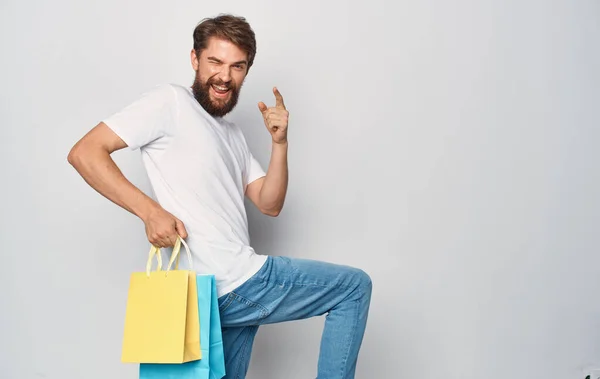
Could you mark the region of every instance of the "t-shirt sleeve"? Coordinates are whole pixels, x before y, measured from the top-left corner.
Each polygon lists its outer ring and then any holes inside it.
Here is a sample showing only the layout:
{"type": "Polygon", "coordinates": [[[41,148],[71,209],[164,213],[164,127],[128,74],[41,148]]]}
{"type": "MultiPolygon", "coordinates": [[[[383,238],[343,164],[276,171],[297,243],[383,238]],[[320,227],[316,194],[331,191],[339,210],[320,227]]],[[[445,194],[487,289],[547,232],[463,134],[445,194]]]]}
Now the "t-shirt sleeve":
{"type": "Polygon", "coordinates": [[[247,185],[260,178],[266,175],[266,174],[261,165],[248,149],[248,156],[247,171],[246,175],[247,181],[246,185],[247,185]]]}
{"type": "Polygon", "coordinates": [[[169,85],[159,85],[145,92],[137,99],[119,111],[102,120],[113,131],[133,150],[143,147],[169,134],[174,126],[177,111],[175,90],[169,85]]]}
{"type": "Polygon", "coordinates": [[[245,156],[245,166],[243,172],[243,180],[244,188],[251,183],[262,177],[266,176],[266,173],[259,161],[254,157],[242,131],[237,125],[233,123],[229,123],[230,127],[236,129],[239,136],[239,140],[243,149],[245,156]]]}

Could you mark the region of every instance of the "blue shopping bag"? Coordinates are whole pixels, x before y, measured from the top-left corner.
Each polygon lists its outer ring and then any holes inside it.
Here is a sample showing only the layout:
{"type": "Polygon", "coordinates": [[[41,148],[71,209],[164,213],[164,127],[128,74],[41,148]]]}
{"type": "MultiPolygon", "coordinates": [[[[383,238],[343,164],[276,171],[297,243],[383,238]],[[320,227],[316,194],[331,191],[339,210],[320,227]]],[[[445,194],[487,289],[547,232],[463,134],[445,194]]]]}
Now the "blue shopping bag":
{"type": "Polygon", "coordinates": [[[139,379],[221,379],[225,374],[225,367],[222,336],[216,285],[215,275],[196,275],[200,324],[200,341],[202,357],[198,360],[179,364],[140,364],[139,379]]]}

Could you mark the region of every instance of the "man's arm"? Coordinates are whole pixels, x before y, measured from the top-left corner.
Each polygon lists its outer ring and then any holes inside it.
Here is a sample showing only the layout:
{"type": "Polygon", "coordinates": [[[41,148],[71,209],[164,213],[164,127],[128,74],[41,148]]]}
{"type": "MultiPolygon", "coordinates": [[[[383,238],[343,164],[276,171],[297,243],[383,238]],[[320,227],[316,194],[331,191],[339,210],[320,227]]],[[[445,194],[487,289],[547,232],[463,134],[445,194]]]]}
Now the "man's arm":
{"type": "Polygon", "coordinates": [[[246,194],[260,211],[266,215],[275,216],[279,215],[283,207],[287,190],[288,180],[288,164],[287,159],[288,147],[287,134],[289,113],[286,108],[281,94],[276,87],[272,89],[276,99],[276,106],[268,108],[263,102],[258,103],[258,107],[263,117],[265,125],[272,137],[272,152],[270,162],[266,176],[251,183],[247,187],[246,194]]]}
{"type": "Polygon", "coordinates": [[[273,143],[272,152],[270,162],[266,176],[259,179],[249,184],[246,191],[247,196],[263,214],[275,217],[279,215],[283,207],[287,191],[288,179],[288,167],[287,158],[288,146],[287,141],[281,144],[273,143]]]}
{"type": "Polygon", "coordinates": [[[126,143],[118,136],[104,123],[100,123],[75,144],[68,154],[68,161],[91,187],[106,198],[137,216],[144,222],[149,241],[156,246],[161,247],[173,246],[178,234],[183,238],[187,238],[187,233],[182,222],[165,210],[161,206],[126,179],[111,157],[113,152],[127,147],[126,143]]]}

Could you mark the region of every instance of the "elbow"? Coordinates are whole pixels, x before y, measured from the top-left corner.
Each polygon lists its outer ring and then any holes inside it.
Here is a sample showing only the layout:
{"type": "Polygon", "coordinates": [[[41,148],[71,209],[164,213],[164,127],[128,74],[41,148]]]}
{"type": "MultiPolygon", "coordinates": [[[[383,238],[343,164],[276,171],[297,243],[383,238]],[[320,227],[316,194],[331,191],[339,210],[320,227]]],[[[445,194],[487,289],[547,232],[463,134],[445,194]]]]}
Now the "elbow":
{"type": "Polygon", "coordinates": [[[79,142],[73,146],[69,152],[67,156],[67,160],[69,164],[78,170],[84,162],[87,154],[81,142],[79,142]]]}
{"type": "Polygon", "coordinates": [[[266,214],[271,217],[276,217],[280,214],[281,210],[275,210],[268,213],[266,214]]]}
{"type": "Polygon", "coordinates": [[[272,217],[276,217],[280,214],[281,210],[281,208],[274,208],[272,209],[262,209],[261,212],[265,215],[272,217]]]}
{"type": "Polygon", "coordinates": [[[74,146],[69,152],[67,156],[67,160],[70,165],[74,166],[76,165],[78,160],[79,160],[79,154],[77,148],[77,146],[74,146]]]}
{"type": "Polygon", "coordinates": [[[279,199],[277,200],[272,202],[264,203],[266,202],[261,202],[259,208],[262,214],[272,217],[278,217],[281,212],[283,208],[285,199],[279,199]]]}

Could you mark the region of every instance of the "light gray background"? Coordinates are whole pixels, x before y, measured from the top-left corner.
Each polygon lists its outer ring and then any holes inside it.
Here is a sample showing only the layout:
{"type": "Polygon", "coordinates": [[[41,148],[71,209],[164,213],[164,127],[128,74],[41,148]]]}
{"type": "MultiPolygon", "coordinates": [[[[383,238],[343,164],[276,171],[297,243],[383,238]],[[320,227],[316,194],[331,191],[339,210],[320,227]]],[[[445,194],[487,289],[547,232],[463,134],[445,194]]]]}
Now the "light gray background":
{"type": "MultiPolygon", "coordinates": [[[[65,160],[71,146],[102,118],[121,108],[151,86],[168,82],[190,85],[194,77],[189,60],[194,25],[202,18],[230,11],[248,18],[258,37],[258,54],[231,119],[241,124],[258,159],[267,166],[271,143],[256,105],[259,100],[273,105],[272,86],[279,86],[290,112],[290,186],[286,207],[280,217],[272,220],[249,207],[253,245],[260,253],[319,259],[358,266],[370,273],[374,282],[372,308],[356,378],[510,378],[579,379],[588,367],[600,367],[599,178],[600,6],[598,1],[471,0],[453,1],[323,1],[175,1],[27,1],[3,0],[0,6],[1,72],[0,110],[1,206],[0,377],[9,379],[136,378],[137,366],[120,364],[121,338],[129,273],[143,269],[148,246],[142,222],[91,190],[65,160]]],[[[249,379],[314,378],[323,318],[265,327],[258,332],[249,379]]],[[[117,152],[114,157],[128,178],[145,190],[150,189],[138,153],[117,152]]]]}

